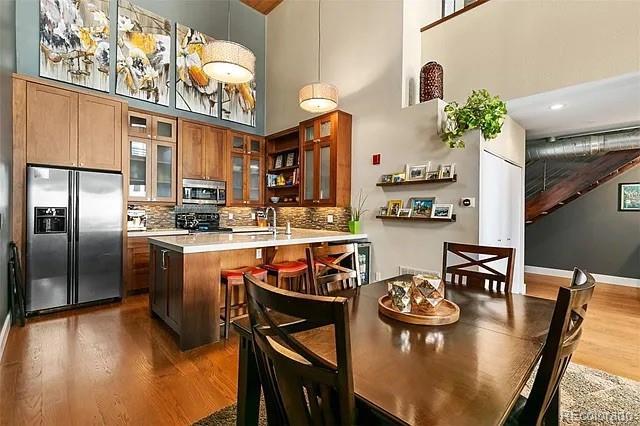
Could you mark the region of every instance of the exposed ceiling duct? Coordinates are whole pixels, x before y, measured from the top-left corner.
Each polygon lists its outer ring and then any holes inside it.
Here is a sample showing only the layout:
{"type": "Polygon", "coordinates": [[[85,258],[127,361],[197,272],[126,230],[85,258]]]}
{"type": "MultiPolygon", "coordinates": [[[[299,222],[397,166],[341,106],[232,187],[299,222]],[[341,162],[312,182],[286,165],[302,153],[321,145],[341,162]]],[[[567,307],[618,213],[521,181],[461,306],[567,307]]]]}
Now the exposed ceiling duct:
{"type": "Polygon", "coordinates": [[[608,152],[636,149],[640,149],[640,128],[634,128],[625,130],[591,135],[587,135],[563,138],[552,141],[541,141],[528,144],[526,152],[527,154],[527,161],[553,159],[566,159],[587,156],[591,156],[608,152]]]}

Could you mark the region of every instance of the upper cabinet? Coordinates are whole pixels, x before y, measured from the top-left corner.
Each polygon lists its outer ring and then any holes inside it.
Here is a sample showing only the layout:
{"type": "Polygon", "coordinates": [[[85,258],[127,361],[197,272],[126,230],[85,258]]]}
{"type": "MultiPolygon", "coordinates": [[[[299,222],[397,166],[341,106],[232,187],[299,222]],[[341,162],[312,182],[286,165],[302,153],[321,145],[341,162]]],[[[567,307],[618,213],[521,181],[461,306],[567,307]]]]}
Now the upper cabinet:
{"type": "Polygon", "coordinates": [[[46,165],[69,166],[73,167],[77,166],[78,137],[78,93],[29,82],[27,82],[27,161],[31,163],[46,165]]]}
{"type": "Polygon", "coordinates": [[[177,120],[170,118],[148,114],[137,111],[129,111],[128,118],[128,126],[129,182],[128,201],[162,202],[171,203],[176,202],[177,196],[177,120]]]}
{"type": "Polygon", "coordinates": [[[264,202],[264,180],[265,175],[264,158],[264,149],[265,141],[263,137],[232,131],[228,131],[228,145],[230,154],[228,158],[229,168],[227,186],[227,204],[233,206],[262,206],[264,202]]]}
{"type": "Polygon", "coordinates": [[[78,159],[80,167],[109,170],[121,170],[122,154],[122,106],[121,102],[80,94],[79,98],[78,147],[78,159]]]}
{"type": "Polygon", "coordinates": [[[301,198],[303,206],[325,206],[348,207],[350,203],[351,181],[351,115],[341,111],[335,111],[301,123],[299,129],[299,136],[301,143],[301,198]]]}
{"type": "Polygon", "coordinates": [[[186,179],[223,180],[225,179],[226,160],[225,155],[225,130],[220,128],[192,122],[184,120],[180,120],[180,143],[182,171],[182,177],[186,179]]]}
{"type": "Polygon", "coordinates": [[[99,96],[94,96],[32,82],[27,82],[26,112],[27,162],[33,164],[60,166],[115,171],[122,170],[122,139],[123,111],[127,107],[122,102],[99,96]]]}

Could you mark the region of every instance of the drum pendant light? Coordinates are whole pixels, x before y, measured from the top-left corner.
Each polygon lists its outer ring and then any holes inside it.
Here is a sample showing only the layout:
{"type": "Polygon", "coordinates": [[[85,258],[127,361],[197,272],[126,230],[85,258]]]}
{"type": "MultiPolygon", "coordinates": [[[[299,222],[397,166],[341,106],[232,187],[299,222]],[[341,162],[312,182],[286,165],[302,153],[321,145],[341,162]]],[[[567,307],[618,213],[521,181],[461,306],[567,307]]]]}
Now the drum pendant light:
{"type": "Polygon", "coordinates": [[[228,5],[228,31],[227,40],[216,40],[203,46],[202,53],[203,71],[211,78],[226,83],[245,83],[255,79],[255,55],[251,50],[241,44],[231,41],[230,31],[231,25],[231,1],[229,0],[228,5]]]}
{"type": "Polygon", "coordinates": [[[318,81],[313,83],[308,84],[301,88],[299,92],[299,106],[305,110],[314,113],[323,113],[335,109],[338,105],[338,91],[336,87],[330,84],[321,82],[320,66],[321,62],[321,7],[320,0],[318,0],[318,81]]]}

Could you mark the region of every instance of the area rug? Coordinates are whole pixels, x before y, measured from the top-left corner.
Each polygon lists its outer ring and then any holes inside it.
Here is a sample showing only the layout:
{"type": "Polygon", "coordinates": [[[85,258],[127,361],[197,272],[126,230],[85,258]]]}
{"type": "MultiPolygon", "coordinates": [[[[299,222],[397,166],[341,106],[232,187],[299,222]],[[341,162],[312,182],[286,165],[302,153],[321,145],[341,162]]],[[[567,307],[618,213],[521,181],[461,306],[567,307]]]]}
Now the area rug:
{"type": "MultiPolygon", "coordinates": [[[[566,425],[640,425],[640,383],[580,365],[571,363],[568,368],[561,383],[561,424],[566,425]]],[[[236,424],[236,406],[232,405],[196,422],[194,426],[230,426],[236,424]]],[[[263,404],[261,402],[260,419],[260,425],[266,425],[266,416],[263,404]]],[[[522,394],[527,395],[534,379],[530,379],[522,394]]]]}

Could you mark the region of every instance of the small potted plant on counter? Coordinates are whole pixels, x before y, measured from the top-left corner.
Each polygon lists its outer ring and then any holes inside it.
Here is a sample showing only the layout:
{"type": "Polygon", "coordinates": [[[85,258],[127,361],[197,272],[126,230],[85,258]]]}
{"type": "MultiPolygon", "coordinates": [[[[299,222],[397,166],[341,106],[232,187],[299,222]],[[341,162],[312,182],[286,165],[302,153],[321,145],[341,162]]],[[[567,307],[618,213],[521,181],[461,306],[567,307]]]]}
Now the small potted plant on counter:
{"type": "Polygon", "coordinates": [[[351,217],[348,223],[349,230],[352,234],[356,234],[360,233],[360,217],[369,210],[364,209],[367,198],[363,193],[362,188],[359,192],[357,205],[354,208],[353,204],[350,209],[351,213],[351,217]]]}

